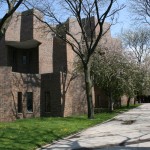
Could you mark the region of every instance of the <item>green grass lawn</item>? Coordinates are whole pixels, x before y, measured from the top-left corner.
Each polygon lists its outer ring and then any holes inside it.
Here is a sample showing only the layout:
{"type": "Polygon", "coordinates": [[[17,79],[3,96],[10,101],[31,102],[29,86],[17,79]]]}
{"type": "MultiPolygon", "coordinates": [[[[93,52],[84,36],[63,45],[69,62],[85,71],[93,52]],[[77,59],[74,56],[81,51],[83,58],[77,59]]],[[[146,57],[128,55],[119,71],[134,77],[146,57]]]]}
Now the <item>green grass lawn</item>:
{"type": "MultiPolygon", "coordinates": [[[[18,120],[14,122],[8,123],[0,123],[0,150],[30,150],[35,149],[38,147],[47,143],[51,143],[52,141],[57,140],[61,138],[76,132],[105,121],[115,116],[120,112],[128,110],[125,106],[121,109],[116,110],[112,113],[105,113],[95,114],[95,119],[91,120],[88,120],[86,116],[76,116],[64,118],[58,118],[60,117],[54,118],[34,118],[30,119],[18,120]]],[[[128,109],[133,108],[137,106],[132,106],[128,109]]]]}

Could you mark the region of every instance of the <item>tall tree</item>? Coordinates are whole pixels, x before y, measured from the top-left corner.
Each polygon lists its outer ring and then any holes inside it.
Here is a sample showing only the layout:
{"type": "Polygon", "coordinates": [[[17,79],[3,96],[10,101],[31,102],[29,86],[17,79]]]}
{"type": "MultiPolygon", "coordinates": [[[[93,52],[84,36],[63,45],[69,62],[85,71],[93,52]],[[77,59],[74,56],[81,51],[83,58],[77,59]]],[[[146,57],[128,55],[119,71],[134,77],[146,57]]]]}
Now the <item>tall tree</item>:
{"type": "Polygon", "coordinates": [[[84,69],[86,92],[88,111],[88,118],[90,119],[94,118],[94,112],[92,96],[92,89],[93,83],[92,85],[91,70],[91,57],[93,54],[99,42],[108,29],[104,30],[104,23],[108,17],[112,19],[113,21],[115,15],[118,11],[124,7],[125,6],[118,6],[117,1],[118,0],[62,0],[51,0],[47,1],[43,0],[38,1],[40,2],[35,1],[35,4],[39,4],[36,8],[43,13],[43,14],[46,18],[44,22],[48,26],[50,30],[54,32],[57,37],[58,37],[69,44],[74,52],[77,54],[81,61],[84,69]],[[72,17],[77,21],[79,31],[74,28],[71,32],[69,28],[68,30],[67,22],[64,22],[65,18],[69,18],[72,17]],[[96,20],[94,24],[92,17],[95,16],[96,20]],[[56,29],[53,25],[57,25],[56,29]]]}
{"type": "Polygon", "coordinates": [[[150,25],[150,0],[129,0],[131,12],[135,15],[135,21],[136,19],[139,23],[140,20],[140,23],[143,22],[141,23],[145,23],[149,25],[150,25]]]}
{"type": "Polygon", "coordinates": [[[132,58],[134,58],[136,62],[140,65],[145,62],[145,60],[150,54],[150,29],[148,28],[137,28],[130,30],[131,29],[124,31],[126,32],[123,32],[121,36],[123,45],[124,45],[124,47],[129,54],[133,56],[132,58]]]}
{"type": "Polygon", "coordinates": [[[150,76],[148,74],[149,69],[146,68],[150,55],[150,32],[149,28],[135,28],[137,29],[128,30],[123,33],[121,37],[122,37],[122,42],[126,51],[127,57],[129,58],[130,56],[130,60],[135,60],[133,61],[137,64],[136,68],[136,77],[135,81],[137,89],[137,95],[143,95],[148,81],[150,76]]]}
{"type": "Polygon", "coordinates": [[[103,56],[99,55],[99,50],[95,51],[97,52],[93,55],[92,68],[92,73],[94,76],[95,81],[94,79],[96,85],[101,88],[108,97],[108,108],[111,113],[113,109],[113,105],[117,99],[118,100],[123,94],[125,94],[129,96],[133,96],[134,94],[134,89],[133,74],[133,69],[131,63],[129,63],[127,59],[121,50],[121,47],[115,46],[113,43],[109,46],[107,45],[106,49],[104,44],[104,47],[100,47],[105,50],[105,55],[103,56]]]}
{"type": "MultiPolygon", "coordinates": [[[[0,20],[0,40],[1,40],[3,36],[4,36],[7,29],[9,25],[13,14],[16,10],[21,4],[23,1],[24,0],[0,0],[0,5],[7,5],[8,9],[8,10],[0,20]]],[[[2,7],[0,8],[1,10],[2,8],[2,7]]]]}

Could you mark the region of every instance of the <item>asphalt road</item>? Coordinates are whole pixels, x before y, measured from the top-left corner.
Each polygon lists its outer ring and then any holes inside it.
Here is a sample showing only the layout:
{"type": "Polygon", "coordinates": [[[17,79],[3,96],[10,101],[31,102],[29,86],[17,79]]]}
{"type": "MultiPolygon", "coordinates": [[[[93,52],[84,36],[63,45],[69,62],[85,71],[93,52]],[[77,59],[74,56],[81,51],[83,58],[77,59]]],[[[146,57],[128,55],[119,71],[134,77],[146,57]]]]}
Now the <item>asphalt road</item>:
{"type": "Polygon", "coordinates": [[[100,150],[98,149],[107,150],[150,150],[150,104],[146,103],[137,108],[136,108],[124,113],[117,116],[113,119],[112,120],[102,124],[100,124],[94,127],[92,127],[82,132],[72,136],[59,141],[51,145],[48,145],[42,148],[44,150],[96,150],[100,150]]]}

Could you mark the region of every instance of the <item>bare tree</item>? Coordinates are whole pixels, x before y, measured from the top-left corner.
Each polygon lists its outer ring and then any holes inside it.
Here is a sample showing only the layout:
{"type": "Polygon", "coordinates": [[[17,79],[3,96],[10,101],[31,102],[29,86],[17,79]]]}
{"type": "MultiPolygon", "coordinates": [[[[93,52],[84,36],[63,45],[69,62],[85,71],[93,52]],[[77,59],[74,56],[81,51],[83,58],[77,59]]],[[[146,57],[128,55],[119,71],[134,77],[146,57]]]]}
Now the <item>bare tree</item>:
{"type": "Polygon", "coordinates": [[[128,53],[134,57],[131,58],[134,58],[136,62],[140,65],[145,62],[145,59],[149,56],[150,52],[150,30],[147,28],[135,28],[137,29],[128,30],[123,33],[122,32],[121,39],[122,37],[122,42],[128,53]]]}
{"type": "MultiPolygon", "coordinates": [[[[11,20],[13,14],[16,10],[21,4],[23,1],[24,0],[0,0],[0,5],[6,4],[8,8],[8,10],[0,20],[0,40],[1,40],[3,36],[4,36],[7,29],[11,20]]],[[[0,10],[2,8],[1,6],[0,10]]]]}
{"type": "Polygon", "coordinates": [[[139,96],[143,95],[145,90],[147,89],[149,85],[147,84],[149,81],[149,77],[150,77],[148,73],[149,71],[150,70],[146,67],[150,56],[150,30],[147,28],[136,28],[136,29],[125,31],[122,35],[122,41],[125,47],[127,56],[129,58],[128,56],[130,56],[130,60],[134,60],[137,69],[136,70],[136,76],[134,81],[136,85],[137,88],[136,91],[137,96],[139,96]]]}
{"type": "Polygon", "coordinates": [[[135,20],[140,21],[141,24],[141,22],[144,23],[149,24],[150,26],[150,0],[129,0],[131,12],[136,16],[135,19],[135,20]]]}
{"type": "Polygon", "coordinates": [[[92,89],[93,83],[92,85],[91,70],[91,57],[93,54],[99,42],[105,33],[109,30],[110,26],[106,29],[104,31],[103,25],[104,27],[104,23],[108,17],[112,19],[113,21],[115,17],[114,15],[125,6],[119,6],[116,0],[62,0],[52,0],[46,1],[40,0],[39,2],[35,1],[34,7],[36,6],[37,9],[42,12],[45,17],[45,21],[40,20],[43,22],[49,27],[50,31],[53,31],[57,37],[58,37],[64,41],[69,44],[73,51],[77,54],[81,61],[84,69],[85,82],[87,99],[88,111],[88,118],[94,118],[94,112],[92,96],[92,89]],[[78,23],[77,27],[74,22],[74,25],[73,30],[70,30],[67,25],[67,21],[65,22],[64,20],[71,17],[74,18],[73,21],[78,23]],[[94,16],[96,17],[96,21],[94,24],[92,17],[94,16]],[[80,30],[76,30],[76,26],[78,29],[80,30]]]}
{"type": "Polygon", "coordinates": [[[128,63],[126,58],[123,54],[122,48],[119,40],[112,40],[112,42],[108,41],[105,42],[107,43],[102,44],[102,46],[98,49],[97,50],[93,56],[92,63],[92,73],[94,76],[94,81],[97,86],[101,88],[108,97],[108,108],[109,112],[112,112],[113,110],[113,106],[117,99],[118,100],[124,93],[128,94],[129,88],[127,78],[128,80],[128,70],[130,65],[128,63]],[[103,56],[99,55],[99,51],[100,52],[103,51],[106,53],[103,56]]]}

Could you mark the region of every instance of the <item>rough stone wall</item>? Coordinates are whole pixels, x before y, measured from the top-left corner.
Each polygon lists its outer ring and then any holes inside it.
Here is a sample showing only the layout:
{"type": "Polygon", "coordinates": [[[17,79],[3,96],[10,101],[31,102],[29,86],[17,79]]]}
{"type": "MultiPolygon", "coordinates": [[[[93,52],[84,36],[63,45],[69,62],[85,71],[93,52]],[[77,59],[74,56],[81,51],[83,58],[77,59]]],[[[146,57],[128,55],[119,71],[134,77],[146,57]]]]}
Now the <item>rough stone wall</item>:
{"type": "Polygon", "coordinates": [[[67,71],[70,73],[75,72],[73,71],[77,68],[75,68],[75,64],[79,59],[79,58],[75,52],[74,52],[69,44],[66,44],[66,51],[67,65],[67,71]]]}
{"type": "MultiPolygon", "coordinates": [[[[51,31],[50,33],[50,29],[43,23],[34,16],[33,19],[33,39],[35,39],[41,42],[41,45],[39,47],[39,73],[41,74],[48,73],[52,73],[53,71],[53,36],[51,31]]],[[[39,11],[35,10],[34,9],[33,13],[40,18],[43,19],[43,17],[39,11]]]]}
{"type": "MultiPolygon", "coordinates": [[[[64,98],[62,98],[62,107],[64,115],[62,116],[67,116],[75,114],[82,114],[87,112],[87,105],[86,98],[84,81],[84,77],[83,75],[75,74],[75,62],[76,62],[78,58],[76,54],[73,51],[70,45],[68,44],[66,44],[67,62],[67,74],[63,74],[62,76],[64,81],[62,81],[61,89],[64,96],[64,98]],[[65,80],[65,83],[62,83],[64,82],[65,80]]],[[[81,30],[76,20],[72,18],[71,17],[68,21],[69,25],[68,25],[70,33],[75,36],[76,39],[81,42],[81,30]]],[[[67,39],[71,41],[73,41],[74,40],[70,38],[72,37],[66,36],[67,39]]],[[[88,30],[88,24],[86,27],[88,36],[90,34],[88,30]]],[[[92,22],[93,20],[93,26],[95,22],[94,18],[91,18],[92,22]]],[[[95,106],[95,98],[93,95],[94,101],[93,99],[93,103],[95,106]]],[[[92,91],[92,92],[94,96],[94,88],[92,91]]],[[[92,35],[95,36],[95,34],[92,35]]],[[[82,20],[85,21],[87,20],[82,20]]]]}
{"type": "Polygon", "coordinates": [[[5,36],[5,40],[8,41],[20,41],[21,27],[21,14],[19,13],[14,13],[14,14],[11,21],[9,26],[6,32],[5,36]]]}
{"type": "MultiPolygon", "coordinates": [[[[67,70],[70,74],[71,73],[74,71],[75,67],[74,65],[76,61],[77,62],[78,61],[78,57],[77,55],[72,49],[70,45],[66,43],[66,52],[67,66],[67,70]]],[[[69,18],[68,21],[69,32],[75,37],[77,41],[81,42],[81,30],[77,21],[75,21],[77,20],[73,18],[69,18]]],[[[67,40],[71,41],[72,43],[73,41],[76,46],[77,42],[76,44],[74,41],[70,36],[66,35],[67,40]]]]}
{"type": "MultiPolygon", "coordinates": [[[[41,44],[38,49],[39,73],[43,75],[32,74],[10,73],[12,71],[8,70],[11,79],[6,83],[7,86],[12,87],[6,91],[0,91],[0,93],[5,93],[9,99],[11,96],[11,100],[8,100],[6,105],[1,105],[0,110],[1,112],[5,112],[5,106],[11,106],[12,113],[8,110],[4,118],[9,120],[12,117],[9,117],[10,114],[14,114],[14,116],[21,118],[31,117],[46,116],[69,116],[75,114],[79,114],[87,112],[87,107],[85,91],[84,80],[83,76],[81,75],[74,74],[74,61],[76,61],[76,54],[74,53],[69,45],[63,42],[56,37],[54,38],[51,32],[46,32],[50,30],[36,18],[33,14],[34,13],[42,19],[42,15],[38,11],[32,10],[24,12],[21,16],[15,17],[6,33],[6,39],[10,41],[24,41],[34,39],[38,40],[41,44]],[[34,102],[33,107],[33,113],[27,112],[26,99],[26,92],[33,92],[33,98],[34,102]],[[50,91],[51,103],[51,112],[47,113],[45,111],[45,92],[50,91]],[[17,110],[18,108],[17,100],[18,92],[23,92],[23,113],[18,114],[17,110]],[[10,85],[10,80],[12,81],[10,85]]],[[[68,19],[68,31],[75,35],[78,40],[82,39],[81,38],[80,29],[77,21],[73,19],[68,19]]],[[[7,65],[7,52],[4,41],[3,39],[0,44],[0,65],[7,65]]],[[[6,79],[3,73],[0,77],[0,81],[5,81],[6,79]]],[[[99,90],[95,90],[95,95],[102,94],[99,90]]],[[[0,100],[4,103],[5,97],[0,100]]],[[[95,100],[95,106],[98,104],[95,100]]],[[[108,32],[109,37],[111,32],[108,32]]],[[[3,85],[0,84],[2,88],[5,84],[3,85]]],[[[69,39],[71,37],[65,37],[69,39]]]]}
{"type": "MultiPolygon", "coordinates": [[[[127,95],[123,95],[121,98],[121,105],[126,106],[127,105],[128,97],[127,95]]],[[[134,98],[131,98],[130,100],[130,104],[134,104],[134,98]]]]}
{"type": "Polygon", "coordinates": [[[56,37],[53,39],[53,46],[54,44],[53,51],[53,69],[54,73],[58,72],[57,73],[62,71],[62,72],[66,71],[65,72],[68,70],[67,61],[67,56],[66,43],[65,43],[60,39],[56,37]]]}
{"type": "Polygon", "coordinates": [[[95,20],[96,20],[94,16],[90,18],[90,21],[87,21],[89,20],[85,18],[81,20],[83,21],[82,22],[85,27],[86,33],[89,38],[91,38],[92,33],[93,34],[93,38],[97,37],[96,36],[96,32],[91,33],[91,32],[94,28],[96,24],[95,20]]]}
{"type": "Polygon", "coordinates": [[[7,50],[5,46],[5,39],[4,37],[1,41],[0,39],[0,67],[3,66],[7,66],[7,50]]]}
{"type": "Polygon", "coordinates": [[[85,98],[85,89],[83,81],[83,76],[79,75],[78,76],[74,76],[70,74],[68,74],[61,72],[55,72],[57,73],[47,74],[43,74],[41,80],[42,85],[41,86],[41,116],[60,116],[64,117],[76,114],[84,114],[86,111],[87,106],[85,98]],[[45,113],[45,92],[50,92],[51,112],[47,113],[46,111],[45,113]]]}
{"type": "Polygon", "coordinates": [[[11,82],[12,86],[12,90],[13,100],[12,98],[13,104],[13,109],[14,113],[17,118],[24,118],[35,117],[39,117],[40,115],[40,96],[41,80],[41,76],[37,74],[30,74],[14,73],[13,71],[12,76],[11,82]],[[27,104],[26,93],[29,92],[33,92],[33,112],[28,112],[27,109],[27,104]],[[18,113],[18,92],[22,92],[22,113],[18,113]]]}
{"type": "MultiPolygon", "coordinates": [[[[67,68],[65,68],[63,71],[60,67],[61,81],[61,96],[62,116],[64,116],[64,117],[76,114],[83,114],[87,111],[87,107],[85,95],[84,79],[83,76],[75,73],[75,68],[74,63],[77,59],[77,56],[73,51],[71,47],[68,43],[63,43],[59,41],[59,44],[57,44],[56,49],[58,46],[61,47],[61,50],[59,54],[57,52],[57,61],[62,59],[62,63],[60,60],[60,65],[62,65],[67,68]]],[[[81,31],[79,26],[76,20],[72,18],[70,18],[67,20],[68,26],[67,24],[69,32],[79,41],[81,41],[81,31]]],[[[73,39],[69,36],[66,35],[67,40],[73,42],[73,39]]],[[[57,71],[59,70],[58,68],[57,71]]]]}
{"type": "Polygon", "coordinates": [[[94,87],[95,93],[95,108],[108,108],[108,96],[106,96],[102,90],[96,86],[94,87]]]}
{"type": "Polygon", "coordinates": [[[20,37],[20,41],[25,41],[33,39],[33,11],[35,10],[32,9],[30,10],[29,10],[22,12],[21,17],[21,24],[20,37]]]}
{"type": "MultiPolygon", "coordinates": [[[[110,24],[106,22],[105,21],[103,28],[103,33],[105,33],[103,37],[111,37],[110,24]]],[[[95,31],[96,32],[95,34],[97,37],[100,30],[100,27],[98,25],[95,31]]],[[[96,26],[97,21],[96,17],[95,19],[94,17],[95,23],[96,26]]]]}
{"type": "Polygon", "coordinates": [[[41,77],[41,84],[42,82],[41,87],[41,116],[62,116],[61,105],[61,92],[60,77],[60,73],[58,72],[56,73],[46,74],[42,74],[41,77]],[[50,109],[52,110],[50,112],[46,112],[45,109],[45,92],[50,92],[50,100],[49,98],[51,107],[50,109]]]}
{"type": "Polygon", "coordinates": [[[62,74],[61,86],[62,96],[62,102],[63,116],[68,116],[78,114],[85,114],[87,111],[87,107],[85,91],[84,78],[81,74],[74,74],[69,73],[67,74],[62,74]]]}
{"type": "MultiPolygon", "coordinates": [[[[32,27],[33,22],[32,20],[32,16],[27,13],[28,11],[26,11],[22,13],[14,13],[14,14],[11,21],[9,26],[6,32],[4,39],[1,41],[0,42],[0,57],[2,57],[2,59],[0,59],[0,64],[1,66],[5,66],[10,65],[7,59],[8,53],[8,49],[6,45],[5,47],[5,41],[23,41],[32,39],[33,36],[29,36],[33,33],[31,33],[33,28],[32,27]]],[[[28,12],[32,13],[31,12],[31,11],[28,12]]]]}
{"type": "Polygon", "coordinates": [[[5,36],[0,42],[0,66],[6,66],[8,65],[7,60],[8,62],[7,57],[7,53],[8,55],[7,48],[5,45],[5,41],[20,41],[20,31],[21,21],[21,17],[19,13],[14,13],[14,14],[11,21],[9,26],[5,34],[5,36]]]}
{"type": "Polygon", "coordinates": [[[127,105],[127,103],[128,97],[125,95],[124,94],[121,98],[121,105],[127,105]]]}
{"type": "Polygon", "coordinates": [[[53,71],[53,60],[52,58],[53,54],[52,49],[53,51],[53,39],[51,33],[46,31],[50,30],[33,15],[34,14],[40,17],[41,17],[41,14],[37,11],[33,9],[34,10],[30,10],[20,13],[14,14],[13,19],[12,19],[9,27],[6,33],[5,40],[1,40],[0,43],[0,66],[7,66],[7,48],[5,45],[5,41],[21,41],[21,42],[34,39],[39,41],[41,44],[38,49],[38,62],[39,64],[38,69],[40,74],[47,73],[52,73],[53,71]]]}
{"type": "Polygon", "coordinates": [[[74,18],[69,18],[67,24],[68,22],[68,29],[71,34],[79,41],[81,41],[81,29],[76,19],[74,18]]]}
{"type": "Polygon", "coordinates": [[[32,74],[26,74],[16,73],[12,72],[12,68],[10,67],[0,67],[0,122],[7,121],[11,121],[17,119],[15,118],[20,118],[39,117],[40,115],[40,101],[41,83],[41,79],[40,75],[32,74]],[[33,112],[28,112],[27,109],[26,92],[33,92],[33,112]],[[18,92],[22,92],[22,105],[23,109],[22,113],[18,113],[18,92]]]}
{"type": "Polygon", "coordinates": [[[53,64],[52,53],[53,55],[52,51],[53,45],[53,41],[51,41],[53,40],[49,41],[45,39],[39,47],[39,73],[41,74],[48,73],[52,73],[53,71],[53,64]]]}
{"type": "Polygon", "coordinates": [[[136,99],[132,98],[131,97],[130,104],[133,105],[134,104],[134,100],[136,99]]]}
{"type": "Polygon", "coordinates": [[[15,119],[13,115],[12,106],[12,98],[11,83],[11,67],[0,67],[0,122],[5,121],[11,121],[15,119]]]}

